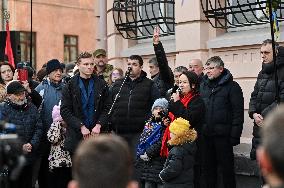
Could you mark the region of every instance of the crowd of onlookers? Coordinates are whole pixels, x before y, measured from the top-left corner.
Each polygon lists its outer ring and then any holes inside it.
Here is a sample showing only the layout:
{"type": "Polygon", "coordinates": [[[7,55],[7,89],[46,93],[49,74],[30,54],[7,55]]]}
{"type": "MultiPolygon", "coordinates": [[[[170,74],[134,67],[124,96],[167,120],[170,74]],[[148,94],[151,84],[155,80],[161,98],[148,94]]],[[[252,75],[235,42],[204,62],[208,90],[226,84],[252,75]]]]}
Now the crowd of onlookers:
{"type": "MultiPolygon", "coordinates": [[[[30,188],[36,185],[40,188],[62,188],[67,186],[84,188],[95,187],[99,188],[137,186],[148,188],[170,187],[201,188],[217,188],[219,172],[222,177],[223,188],[236,188],[233,147],[239,144],[244,122],[244,100],[242,90],[220,57],[216,56],[209,58],[204,65],[200,59],[191,59],[188,67],[180,66],[173,70],[169,67],[165,51],[159,37],[159,29],[155,28],[153,38],[154,57],[148,61],[150,77],[143,71],[144,61],[140,55],[131,55],[128,59],[126,72],[107,63],[107,52],[103,49],[98,49],[92,53],[82,51],[74,63],[61,63],[56,59],[49,60],[37,73],[27,62],[23,62],[24,67],[14,67],[6,61],[0,62],[0,119],[17,125],[17,133],[22,143],[22,149],[26,162],[16,180],[9,181],[9,187],[30,188]],[[20,79],[19,69],[25,69],[27,73],[27,80],[20,79]],[[98,136],[104,132],[107,136],[98,136]],[[114,133],[124,139],[114,136],[114,133]],[[78,147],[82,140],[86,140],[78,147]]],[[[262,67],[249,102],[249,115],[254,121],[251,159],[255,160],[258,152],[263,181],[276,188],[276,178],[283,176],[282,150],[275,152],[273,147],[283,147],[276,144],[284,133],[281,128],[281,110],[276,112],[270,119],[266,117],[284,100],[283,47],[277,47],[276,70],[273,63],[272,44],[271,40],[265,40],[261,46],[262,67]],[[278,84],[274,80],[276,72],[278,76],[278,84]],[[262,128],[265,124],[263,135],[263,140],[261,134],[262,128]]]]}

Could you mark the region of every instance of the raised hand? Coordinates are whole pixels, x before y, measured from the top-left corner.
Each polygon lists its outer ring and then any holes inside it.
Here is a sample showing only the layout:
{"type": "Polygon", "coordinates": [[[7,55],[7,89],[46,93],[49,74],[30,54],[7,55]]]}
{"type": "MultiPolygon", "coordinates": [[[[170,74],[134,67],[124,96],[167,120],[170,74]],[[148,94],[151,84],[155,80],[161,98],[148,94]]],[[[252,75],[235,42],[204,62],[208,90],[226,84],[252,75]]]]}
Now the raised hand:
{"type": "Polygon", "coordinates": [[[23,81],[22,84],[29,94],[30,92],[31,94],[31,89],[30,89],[28,81],[23,81]]]}
{"type": "Polygon", "coordinates": [[[153,34],[153,42],[154,44],[158,44],[160,40],[159,38],[160,34],[160,28],[157,26],[155,26],[153,34]]]}

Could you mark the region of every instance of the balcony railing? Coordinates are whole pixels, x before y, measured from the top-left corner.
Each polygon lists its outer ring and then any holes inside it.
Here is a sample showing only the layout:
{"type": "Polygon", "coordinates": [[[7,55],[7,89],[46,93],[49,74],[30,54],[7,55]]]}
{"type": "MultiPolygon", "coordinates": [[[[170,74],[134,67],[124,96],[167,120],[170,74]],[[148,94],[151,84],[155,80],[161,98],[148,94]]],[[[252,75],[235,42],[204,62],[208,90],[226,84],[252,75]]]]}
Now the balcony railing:
{"type": "Polygon", "coordinates": [[[113,17],[115,25],[118,31],[124,38],[138,40],[152,37],[154,28],[156,26],[160,27],[161,32],[161,36],[174,35],[175,31],[175,19],[174,8],[175,0],[116,0],[113,4],[113,17]]]}
{"type": "MultiPolygon", "coordinates": [[[[242,27],[254,25],[260,25],[269,23],[269,15],[266,11],[267,7],[267,2],[271,2],[264,0],[201,0],[201,5],[204,13],[206,17],[209,21],[212,26],[216,28],[225,28],[223,29],[231,28],[242,27]]],[[[277,0],[271,0],[275,2],[274,7],[277,11],[277,18],[279,22],[284,21],[284,3],[282,0],[277,2],[277,0]]]]}

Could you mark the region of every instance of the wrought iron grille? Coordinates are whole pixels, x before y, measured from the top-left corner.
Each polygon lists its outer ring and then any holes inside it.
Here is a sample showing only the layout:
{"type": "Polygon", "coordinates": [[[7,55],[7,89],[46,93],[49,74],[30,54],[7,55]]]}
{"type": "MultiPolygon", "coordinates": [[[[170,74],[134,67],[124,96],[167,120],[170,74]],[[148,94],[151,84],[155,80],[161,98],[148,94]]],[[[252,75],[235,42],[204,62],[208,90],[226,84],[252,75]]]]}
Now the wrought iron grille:
{"type": "Polygon", "coordinates": [[[132,39],[136,40],[148,38],[152,37],[154,28],[157,25],[160,29],[161,36],[174,35],[175,31],[175,17],[174,8],[175,0],[115,0],[112,7],[114,23],[117,29],[122,36],[127,39],[132,39]]]}
{"type": "MultiPolygon", "coordinates": [[[[206,17],[209,21],[212,26],[216,28],[225,28],[223,29],[241,27],[255,25],[260,25],[270,23],[269,16],[266,11],[267,3],[270,1],[262,0],[201,0],[201,5],[204,13],[206,17]]],[[[284,21],[284,1],[282,0],[276,4],[277,12],[277,18],[279,22],[284,21]]]]}

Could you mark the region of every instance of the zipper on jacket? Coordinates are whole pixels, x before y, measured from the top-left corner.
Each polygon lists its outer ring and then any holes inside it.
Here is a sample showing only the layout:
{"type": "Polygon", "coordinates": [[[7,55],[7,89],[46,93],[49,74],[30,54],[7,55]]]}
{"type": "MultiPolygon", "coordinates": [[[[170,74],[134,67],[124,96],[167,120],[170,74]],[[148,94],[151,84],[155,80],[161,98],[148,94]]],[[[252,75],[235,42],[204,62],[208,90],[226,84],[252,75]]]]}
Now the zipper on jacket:
{"type": "Polygon", "coordinates": [[[128,102],[128,106],[127,115],[127,119],[129,119],[129,117],[130,105],[132,94],[132,90],[130,90],[128,102]]]}

